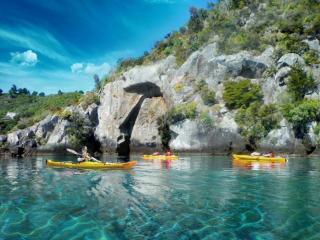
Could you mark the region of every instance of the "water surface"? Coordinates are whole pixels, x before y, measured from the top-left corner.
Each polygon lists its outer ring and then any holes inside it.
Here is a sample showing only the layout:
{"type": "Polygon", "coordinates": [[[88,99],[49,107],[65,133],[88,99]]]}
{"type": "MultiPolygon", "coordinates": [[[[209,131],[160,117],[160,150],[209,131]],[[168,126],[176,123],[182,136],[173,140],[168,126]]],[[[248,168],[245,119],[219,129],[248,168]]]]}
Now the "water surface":
{"type": "MultiPolygon", "coordinates": [[[[0,239],[145,239],[320,239],[320,159],[292,159],[286,164],[268,164],[232,162],[228,157],[215,157],[194,155],[175,161],[140,161],[134,169],[126,171],[105,171],[60,169],[50,168],[45,165],[45,157],[22,159],[0,160],[0,239]]],[[[54,159],[65,160],[70,157],[59,156],[54,159]]]]}

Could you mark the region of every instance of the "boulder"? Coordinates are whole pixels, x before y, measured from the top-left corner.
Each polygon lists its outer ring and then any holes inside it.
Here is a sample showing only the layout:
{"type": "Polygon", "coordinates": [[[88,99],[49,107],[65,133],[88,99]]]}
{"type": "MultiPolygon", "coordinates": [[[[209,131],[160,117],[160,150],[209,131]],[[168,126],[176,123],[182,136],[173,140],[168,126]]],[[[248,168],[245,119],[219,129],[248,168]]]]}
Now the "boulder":
{"type": "Polygon", "coordinates": [[[46,144],[47,148],[49,146],[55,146],[61,144],[66,144],[65,138],[66,134],[66,129],[69,123],[67,120],[60,119],[54,128],[48,139],[47,143],[46,144]]]}
{"type": "Polygon", "coordinates": [[[305,63],[302,57],[295,53],[290,53],[283,55],[278,61],[278,69],[282,68],[283,67],[289,67],[297,64],[302,65],[303,65],[304,67],[305,63]]]}
{"type": "Polygon", "coordinates": [[[34,132],[35,132],[36,137],[41,138],[45,138],[50,134],[48,133],[52,132],[59,119],[58,116],[53,116],[49,115],[44,119],[39,122],[39,123],[34,126],[35,130],[34,132]]]}
{"type": "Polygon", "coordinates": [[[27,128],[25,129],[16,131],[8,134],[7,137],[7,142],[12,146],[16,146],[20,145],[25,141],[31,138],[33,138],[35,137],[34,130],[33,132],[32,128],[27,128]]]}
{"type": "Polygon", "coordinates": [[[307,43],[310,49],[315,51],[320,57],[320,43],[318,39],[314,39],[312,40],[304,40],[303,42],[307,43]]]}
{"type": "Polygon", "coordinates": [[[17,113],[13,112],[7,112],[5,116],[5,119],[8,119],[13,120],[17,115],[17,113]]]}
{"type": "Polygon", "coordinates": [[[304,154],[305,152],[305,148],[301,140],[295,138],[295,136],[291,126],[287,123],[287,121],[283,119],[280,123],[280,128],[270,131],[266,138],[265,138],[260,142],[258,147],[259,149],[268,150],[272,150],[278,152],[282,152],[296,154],[304,154]]]}
{"type": "Polygon", "coordinates": [[[230,153],[234,151],[241,151],[245,149],[244,143],[245,143],[241,136],[234,129],[230,128],[215,127],[211,129],[204,128],[198,121],[185,120],[172,125],[170,128],[173,137],[170,143],[171,149],[178,151],[204,151],[218,153],[230,153]]]}
{"type": "Polygon", "coordinates": [[[290,67],[282,67],[284,68],[280,68],[278,72],[276,73],[275,78],[276,82],[278,83],[280,87],[285,85],[286,84],[285,82],[285,78],[288,77],[289,73],[290,73],[291,69],[290,67]]]}

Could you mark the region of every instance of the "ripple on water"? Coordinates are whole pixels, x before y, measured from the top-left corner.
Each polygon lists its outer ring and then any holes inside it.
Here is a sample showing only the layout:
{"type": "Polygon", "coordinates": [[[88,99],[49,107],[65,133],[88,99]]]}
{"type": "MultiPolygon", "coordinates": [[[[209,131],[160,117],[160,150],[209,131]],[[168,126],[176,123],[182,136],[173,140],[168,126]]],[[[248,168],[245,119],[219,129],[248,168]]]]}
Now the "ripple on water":
{"type": "Polygon", "coordinates": [[[234,167],[228,158],[204,156],[193,156],[164,164],[160,161],[141,161],[133,171],[84,171],[47,168],[41,159],[1,161],[0,166],[0,239],[144,239],[320,239],[320,210],[319,206],[320,192],[320,163],[316,160],[308,160],[308,165],[302,165],[303,159],[294,159],[282,168],[268,168],[256,166],[253,170],[234,167]]]}

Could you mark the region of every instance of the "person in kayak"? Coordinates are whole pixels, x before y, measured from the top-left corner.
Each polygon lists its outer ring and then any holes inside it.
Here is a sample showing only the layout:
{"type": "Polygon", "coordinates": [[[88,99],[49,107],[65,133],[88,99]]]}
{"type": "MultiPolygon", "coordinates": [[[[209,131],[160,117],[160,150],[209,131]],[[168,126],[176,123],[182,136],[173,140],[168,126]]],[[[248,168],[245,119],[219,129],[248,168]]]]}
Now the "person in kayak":
{"type": "Polygon", "coordinates": [[[261,156],[261,153],[257,152],[253,152],[249,155],[254,156],[261,156]]]}
{"type": "Polygon", "coordinates": [[[171,150],[169,149],[165,154],[165,156],[172,156],[173,155],[171,150]]]}
{"type": "Polygon", "coordinates": [[[80,158],[78,158],[78,162],[90,161],[91,159],[91,157],[89,153],[88,154],[88,150],[86,146],[84,146],[82,150],[82,157],[80,158]]]}

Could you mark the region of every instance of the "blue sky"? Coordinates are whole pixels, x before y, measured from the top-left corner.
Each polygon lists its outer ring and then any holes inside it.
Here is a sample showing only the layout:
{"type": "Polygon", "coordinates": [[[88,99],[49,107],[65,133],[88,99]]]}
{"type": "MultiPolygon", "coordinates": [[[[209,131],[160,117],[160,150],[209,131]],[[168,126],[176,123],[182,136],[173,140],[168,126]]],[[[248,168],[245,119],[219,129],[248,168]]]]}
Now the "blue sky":
{"type": "Polygon", "coordinates": [[[119,58],[141,55],[144,51],[149,50],[157,40],[161,40],[168,33],[179,28],[186,23],[189,17],[189,6],[206,7],[208,0],[44,0],[1,0],[0,5],[0,88],[7,91],[12,84],[40,92],[55,93],[60,89],[64,91],[82,90],[87,91],[93,88],[92,76],[96,73],[101,76],[106,74],[119,58]]]}

